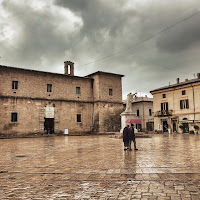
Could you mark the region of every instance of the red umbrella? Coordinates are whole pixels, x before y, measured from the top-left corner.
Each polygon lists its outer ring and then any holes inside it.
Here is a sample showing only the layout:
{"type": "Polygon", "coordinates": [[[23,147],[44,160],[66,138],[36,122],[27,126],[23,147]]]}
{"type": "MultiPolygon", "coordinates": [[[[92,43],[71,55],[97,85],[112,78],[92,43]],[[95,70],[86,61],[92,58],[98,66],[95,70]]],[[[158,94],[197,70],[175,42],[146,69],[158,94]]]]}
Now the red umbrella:
{"type": "Polygon", "coordinates": [[[135,124],[141,124],[142,123],[140,119],[136,118],[131,118],[132,119],[128,119],[126,122],[126,123],[135,124]]]}

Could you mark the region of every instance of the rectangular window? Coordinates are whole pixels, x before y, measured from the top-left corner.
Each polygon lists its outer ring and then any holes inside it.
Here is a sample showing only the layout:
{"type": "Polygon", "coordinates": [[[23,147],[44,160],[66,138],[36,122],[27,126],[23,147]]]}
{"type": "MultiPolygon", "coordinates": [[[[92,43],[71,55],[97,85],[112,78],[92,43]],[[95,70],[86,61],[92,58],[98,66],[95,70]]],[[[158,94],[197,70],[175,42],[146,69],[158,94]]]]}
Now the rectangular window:
{"type": "Polygon", "coordinates": [[[139,116],[139,109],[137,109],[137,116],[139,116]]]}
{"type": "Polygon", "coordinates": [[[188,109],[189,107],[189,100],[187,99],[183,100],[180,100],[180,109],[188,109]]]}
{"type": "Polygon", "coordinates": [[[182,93],[182,95],[186,95],[186,90],[183,90],[182,93]]]}
{"type": "Polygon", "coordinates": [[[77,114],[77,122],[80,123],[81,123],[81,114],[77,114]]]}
{"type": "Polygon", "coordinates": [[[113,96],[113,91],[110,87],[109,92],[109,96],[113,96]]]}
{"type": "Polygon", "coordinates": [[[12,81],[12,89],[18,89],[18,81],[12,81]]]}
{"type": "Polygon", "coordinates": [[[149,109],[149,116],[152,116],[152,109],[149,109]]]}
{"type": "Polygon", "coordinates": [[[17,122],[17,113],[11,113],[11,122],[17,122]]]}
{"type": "Polygon", "coordinates": [[[166,98],[166,94],[162,94],[162,97],[165,98],[166,98]]]}
{"type": "Polygon", "coordinates": [[[47,84],[47,92],[52,92],[52,84],[47,84]]]}
{"type": "Polygon", "coordinates": [[[164,111],[162,110],[167,111],[168,111],[168,102],[164,102],[166,103],[161,103],[161,111],[164,111]]]}
{"type": "Polygon", "coordinates": [[[80,94],[80,87],[76,87],[76,94],[80,94]]]}

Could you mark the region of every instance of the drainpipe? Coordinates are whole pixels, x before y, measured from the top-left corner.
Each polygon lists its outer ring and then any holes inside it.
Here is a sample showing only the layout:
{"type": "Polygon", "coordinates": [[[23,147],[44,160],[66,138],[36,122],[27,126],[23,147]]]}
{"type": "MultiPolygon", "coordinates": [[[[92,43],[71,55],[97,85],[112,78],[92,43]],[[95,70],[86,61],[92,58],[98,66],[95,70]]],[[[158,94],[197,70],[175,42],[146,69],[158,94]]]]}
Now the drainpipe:
{"type": "MultiPolygon", "coordinates": [[[[172,115],[172,119],[173,119],[173,114],[175,110],[175,106],[174,105],[175,105],[174,98],[174,93],[175,89],[174,87],[173,94],[173,106],[172,115]]],[[[176,131],[178,131],[178,127],[179,121],[178,122],[179,118],[178,116],[176,123],[176,131]]],[[[173,120],[172,120],[171,121],[171,127],[173,133],[173,120]]],[[[177,83],[179,83],[179,79],[178,77],[177,83]]]]}
{"type": "Polygon", "coordinates": [[[92,105],[92,121],[91,134],[93,132],[94,126],[94,79],[91,80],[92,94],[92,102],[93,100],[92,105]]]}
{"type": "Polygon", "coordinates": [[[194,122],[195,120],[195,101],[194,92],[194,88],[192,84],[191,84],[193,91],[193,101],[194,113],[194,122]]]}
{"type": "Polygon", "coordinates": [[[143,103],[143,120],[144,128],[144,132],[146,129],[145,119],[144,106],[144,101],[143,103]]]}

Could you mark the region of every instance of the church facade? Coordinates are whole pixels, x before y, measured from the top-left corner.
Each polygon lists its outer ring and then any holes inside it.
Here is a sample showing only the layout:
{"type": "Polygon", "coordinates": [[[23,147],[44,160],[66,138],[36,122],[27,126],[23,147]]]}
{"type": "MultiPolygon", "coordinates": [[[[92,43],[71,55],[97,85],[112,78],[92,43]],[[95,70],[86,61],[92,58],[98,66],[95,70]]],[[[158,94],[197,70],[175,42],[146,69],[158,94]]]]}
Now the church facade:
{"type": "Polygon", "coordinates": [[[64,74],[51,73],[5,66],[0,65],[0,135],[23,135],[43,133],[47,132],[59,134],[67,130],[71,133],[77,134],[82,133],[87,133],[116,132],[121,129],[120,114],[123,110],[122,97],[122,86],[121,79],[123,75],[104,72],[99,71],[84,77],[74,76],[74,63],[67,61],[64,64],[64,74]]]}

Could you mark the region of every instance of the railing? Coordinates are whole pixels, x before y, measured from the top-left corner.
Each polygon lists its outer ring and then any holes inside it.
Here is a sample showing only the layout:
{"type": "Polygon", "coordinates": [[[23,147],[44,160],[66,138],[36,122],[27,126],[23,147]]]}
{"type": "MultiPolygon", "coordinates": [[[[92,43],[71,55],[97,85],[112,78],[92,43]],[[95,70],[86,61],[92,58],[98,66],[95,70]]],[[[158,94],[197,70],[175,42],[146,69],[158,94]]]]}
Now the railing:
{"type": "Polygon", "coordinates": [[[154,116],[157,117],[169,116],[173,116],[172,115],[173,110],[164,110],[160,111],[156,111],[154,116]]]}

